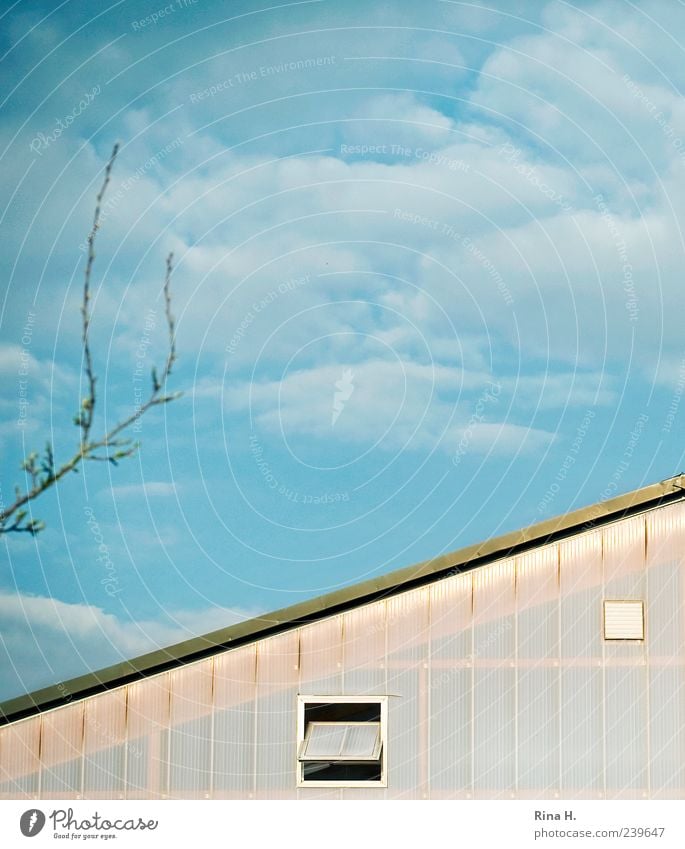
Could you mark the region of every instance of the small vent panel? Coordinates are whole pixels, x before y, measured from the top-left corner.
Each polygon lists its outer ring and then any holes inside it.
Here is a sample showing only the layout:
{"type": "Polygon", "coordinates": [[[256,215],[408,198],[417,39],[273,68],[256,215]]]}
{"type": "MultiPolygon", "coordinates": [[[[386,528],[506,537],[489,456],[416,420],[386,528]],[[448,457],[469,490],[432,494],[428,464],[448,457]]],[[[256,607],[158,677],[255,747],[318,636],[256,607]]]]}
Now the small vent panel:
{"type": "Polygon", "coordinates": [[[644,640],[644,604],[642,600],[604,600],[604,638],[608,640],[644,640]]]}

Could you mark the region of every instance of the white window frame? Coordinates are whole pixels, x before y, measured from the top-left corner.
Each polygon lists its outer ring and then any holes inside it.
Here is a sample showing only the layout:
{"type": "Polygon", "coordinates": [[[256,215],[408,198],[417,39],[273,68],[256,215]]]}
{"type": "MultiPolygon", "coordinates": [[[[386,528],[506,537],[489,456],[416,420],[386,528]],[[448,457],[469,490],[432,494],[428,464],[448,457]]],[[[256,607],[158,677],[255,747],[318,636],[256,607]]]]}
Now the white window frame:
{"type": "MultiPolygon", "coordinates": [[[[298,695],[297,716],[296,774],[298,788],[319,787],[339,788],[344,787],[387,787],[387,731],[388,697],[375,695],[336,696],[330,695],[298,695]],[[299,757],[305,737],[306,730],[305,723],[305,706],[312,703],[321,704],[378,704],[380,708],[380,754],[381,776],[379,781],[328,781],[304,780],[304,761],[300,761],[299,757]]],[[[339,760],[340,764],[344,762],[344,758],[339,760]]]]}

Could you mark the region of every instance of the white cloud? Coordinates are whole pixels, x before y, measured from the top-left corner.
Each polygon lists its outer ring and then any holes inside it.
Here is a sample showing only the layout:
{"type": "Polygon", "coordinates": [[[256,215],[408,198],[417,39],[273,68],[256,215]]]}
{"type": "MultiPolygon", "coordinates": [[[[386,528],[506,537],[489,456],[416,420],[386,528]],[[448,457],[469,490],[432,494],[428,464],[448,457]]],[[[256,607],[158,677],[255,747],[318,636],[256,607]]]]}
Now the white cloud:
{"type": "Polygon", "coordinates": [[[168,497],[177,494],[181,488],[178,483],[173,482],[153,481],[147,481],[140,484],[135,484],[115,486],[108,490],[114,497],[124,499],[141,497],[142,496],[146,498],[155,497],[168,497]]]}
{"type": "Polygon", "coordinates": [[[4,699],[119,662],[245,620],[257,614],[253,611],[215,607],[193,611],[183,610],[169,611],[165,620],[125,621],[95,606],[63,602],[52,598],[0,592],[1,645],[4,650],[0,655],[0,698],[4,699]]]}
{"type": "Polygon", "coordinates": [[[664,50],[667,33],[648,23],[648,16],[642,17],[642,10],[632,9],[630,14],[622,3],[604,2],[581,9],[556,3],[546,4],[543,16],[546,26],[535,34],[516,37],[494,50],[485,63],[471,101],[496,113],[510,123],[512,133],[526,136],[543,159],[566,157],[565,168],[584,175],[590,162],[609,163],[618,178],[630,183],[638,174],[652,182],[667,171],[677,154],[653,118],[659,109],[668,117],[678,110],[682,100],[678,93],[684,78],[682,61],[673,63],[674,50],[664,50]],[[638,98],[625,77],[638,86],[650,103],[638,98]]]}
{"type": "Polygon", "coordinates": [[[470,371],[437,363],[422,364],[409,359],[348,361],[299,370],[286,374],[282,380],[246,383],[226,388],[225,401],[228,408],[248,415],[255,428],[300,449],[313,438],[322,446],[335,446],[338,451],[360,446],[388,451],[431,451],[436,448],[451,454],[468,428],[470,451],[515,454],[527,449],[535,450],[552,442],[554,435],[525,422],[535,408],[554,409],[573,398],[586,403],[595,380],[578,378],[576,386],[572,376],[503,379],[496,397],[488,400],[477,423],[470,422],[480,398],[496,380],[487,372],[470,371]],[[520,384],[521,393],[515,422],[504,398],[518,389],[520,384]],[[341,404],[335,405],[340,380],[349,389],[340,396],[341,404]]]}
{"type": "Polygon", "coordinates": [[[377,360],[370,360],[359,363],[343,363],[299,370],[285,376],[282,381],[261,382],[230,388],[226,396],[229,406],[251,406],[258,426],[276,435],[282,430],[287,439],[300,439],[309,437],[371,445],[377,442],[385,449],[424,447],[439,438],[441,426],[446,427],[454,413],[447,404],[437,404],[437,394],[449,394],[457,398],[467,385],[471,389],[476,383],[475,376],[437,365],[423,365],[409,361],[398,362],[377,360]],[[347,371],[351,374],[352,394],[336,421],[334,432],[331,423],[336,384],[347,371]]]}
{"type": "Polygon", "coordinates": [[[451,439],[452,451],[462,443],[469,454],[476,454],[513,457],[523,454],[539,454],[556,440],[555,434],[539,429],[503,422],[498,423],[479,423],[470,428],[456,429],[451,439]]]}
{"type": "Polygon", "coordinates": [[[528,410],[560,410],[564,407],[583,406],[587,407],[606,406],[616,403],[618,396],[615,386],[616,381],[608,371],[604,372],[597,371],[585,373],[579,371],[572,373],[551,372],[532,375],[519,375],[502,381],[517,408],[528,410]]]}
{"type": "Polygon", "coordinates": [[[380,150],[373,150],[368,154],[370,159],[388,159],[392,154],[392,145],[412,148],[411,157],[417,148],[423,148],[429,151],[446,146],[454,137],[457,125],[443,113],[422,103],[414,96],[408,93],[395,93],[370,98],[362,101],[353,119],[347,119],[343,127],[344,144],[349,145],[367,145],[380,150]]]}
{"type": "Polygon", "coordinates": [[[30,332],[18,335],[27,341],[23,345],[0,343],[0,412],[4,420],[0,425],[0,436],[15,442],[27,434],[32,436],[40,430],[47,435],[52,421],[59,434],[73,430],[70,414],[65,414],[65,406],[71,401],[76,409],[78,379],[71,369],[44,358],[36,357],[32,350],[34,338],[40,331],[34,328],[33,323],[25,325],[30,328],[30,332]]]}
{"type": "MultiPolygon", "coordinates": [[[[495,344],[517,332],[523,356],[545,354],[572,363],[594,359],[608,346],[616,359],[624,358],[633,328],[627,323],[619,278],[615,283],[618,256],[584,181],[611,193],[610,204],[624,234],[642,287],[642,321],[651,321],[659,303],[645,290],[645,280],[660,278],[674,292],[680,264],[677,194],[674,183],[667,200],[676,204],[673,215],[661,202],[654,204],[652,184],[624,180],[612,172],[612,162],[555,159],[552,163],[524,145],[517,164],[533,169],[533,178],[520,173],[499,152],[507,134],[497,133],[481,142],[449,132],[461,125],[414,97],[392,96],[382,113],[378,132],[391,131],[392,123],[381,120],[395,110],[417,120],[413,143],[442,156],[442,163],[383,156],[357,161],[342,156],[336,147],[329,154],[274,160],[261,152],[225,151],[220,157],[178,178],[166,173],[168,192],[134,227],[141,244],[165,232],[171,214],[179,214],[162,240],[176,248],[178,266],[173,283],[174,309],[179,320],[179,348],[185,357],[206,357],[214,365],[255,302],[286,278],[311,274],[311,283],[264,311],[231,357],[232,366],[249,366],[270,332],[280,325],[273,358],[287,357],[289,345],[315,335],[320,315],[305,311],[320,303],[349,294],[366,298],[375,285],[369,273],[390,273],[430,291],[463,333],[490,333],[495,344]],[[640,220],[631,207],[630,192],[652,205],[640,220]],[[577,212],[571,218],[538,184],[549,187],[577,212]],[[440,128],[437,138],[422,138],[420,115],[440,128]],[[514,300],[505,304],[493,275],[501,275],[514,300]],[[427,225],[396,218],[395,210],[426,217],[427,225]],[[559,300],[576,296],[570,323],[567,305],[558,310],[559,300]],[[468,171],[453,170],[443,163],[463,161],[468,171]],[[475,255],[462,241],[470,237],[481,255],[475,255]],[[349,271],[350,277],[325,276],[329,271],[349,271]],[[443,229],[453,226],[459,237],[445,236],[443,229]]],[[[157,257],[150,255],[121,303],[117,282],[110,282],[98,306],[98,319],[106,326],[108,311],[122,308],[112,355],[133,361],[142,331],[142,317],[159,292],[160,265],[157,257]]],[[[145,202],[159,196],[159,174],[146,174],[105,224],[113,245],[121,240],[123,253],[131,249],[131,238],[122,243],[138,210],[134,195],[145,202]]],[[[341,306],[337,320],[328,320],[328,330],[342,329],[354,323],[354,306],[341,306]]],[[[637,355],[647,361],[654,354],[647,336],[637,355]]],[[[161,322],[149,355],[164,343],[161,322]]],[[[474,98],[492,96],[484,82],[474,98]]],[[[677,329],[667,320],[667,345],[677,329]]],[[[122,173],[132,169],[122,154],[122,173]]],[[[652,118],[641,117],[653,135],[652,118]]],[[[164,170],[175,167],[173,158],[163,163],[164,170]]]]}

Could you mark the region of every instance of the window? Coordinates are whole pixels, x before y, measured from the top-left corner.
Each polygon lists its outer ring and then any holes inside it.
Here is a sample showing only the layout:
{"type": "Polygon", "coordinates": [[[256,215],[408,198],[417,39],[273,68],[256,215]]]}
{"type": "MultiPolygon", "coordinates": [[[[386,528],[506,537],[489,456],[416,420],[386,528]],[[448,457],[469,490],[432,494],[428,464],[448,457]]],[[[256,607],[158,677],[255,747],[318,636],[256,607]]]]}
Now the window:
{"type": "Polygon", "coordinates": [[[604,640],[644,640],[645,631],[644,626],[644,602],[640,600],[604,600],[604,640]]]}
{"type": "Polygon", "coordinates": [[[385,763],[387,698],[378,696],[298,696],[298,786],[352,787],[357,786],[386,786],[386,767],[385,763]]]}

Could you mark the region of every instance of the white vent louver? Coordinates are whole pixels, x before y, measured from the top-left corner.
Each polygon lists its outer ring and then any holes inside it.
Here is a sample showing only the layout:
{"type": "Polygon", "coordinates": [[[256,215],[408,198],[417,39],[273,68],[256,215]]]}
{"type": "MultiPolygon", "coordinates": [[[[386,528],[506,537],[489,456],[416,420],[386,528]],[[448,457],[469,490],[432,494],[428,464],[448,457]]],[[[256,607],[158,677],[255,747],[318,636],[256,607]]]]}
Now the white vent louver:
{"type": "Polygon", "coordinates": [[[604,639],[609,640],[644,640],[644,602],[640,600],[604,600],[604,639]]]}

